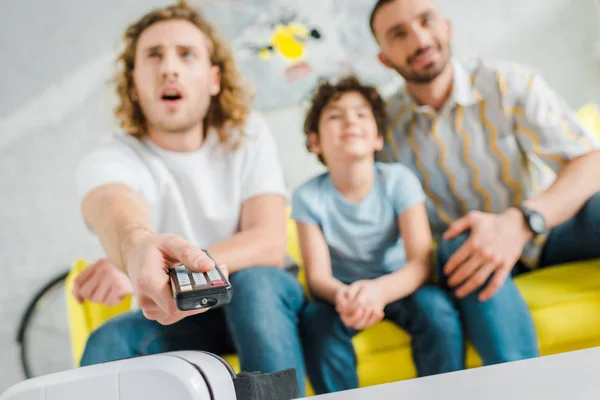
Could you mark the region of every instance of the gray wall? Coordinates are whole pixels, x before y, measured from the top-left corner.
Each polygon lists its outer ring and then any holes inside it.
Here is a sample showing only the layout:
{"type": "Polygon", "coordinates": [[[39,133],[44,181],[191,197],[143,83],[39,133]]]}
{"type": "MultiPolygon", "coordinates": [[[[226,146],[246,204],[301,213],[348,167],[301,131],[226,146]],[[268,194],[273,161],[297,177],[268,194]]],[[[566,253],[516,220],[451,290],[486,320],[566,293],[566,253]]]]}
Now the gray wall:
{"type": "MultiPolygon", "coordinates": [[[[76,257],[94,258],[102,254],[96,240],[86,232],[81,221],[73,187],[72,173],[78,158],[95,145],[114,129],[111,113],[112,94],[103,84],[110,75],[115,48],[125,24],[152,5],[164,4],[159,0],[131,1],[20,0],[2,2],[0,16],[1,55],[0,138],[0,269],[2,276],[0,287],[0,392],[20,379],[14,335],[18,319],[32,291],[76,257]]],[[[456,56],[479,56],[520,61],[536,67],[574,108],[591,101],[600,103],[600,59],[597,48],[600,21],[592,0],[440,0],[441,7],[454,22],[456,56]]],[[[320,170],[320,166],[304,150],[301,133],[302,109],[290,108],[267,113],[282,151],[288,183],[292,189],[302,180],[320,170]]]]}

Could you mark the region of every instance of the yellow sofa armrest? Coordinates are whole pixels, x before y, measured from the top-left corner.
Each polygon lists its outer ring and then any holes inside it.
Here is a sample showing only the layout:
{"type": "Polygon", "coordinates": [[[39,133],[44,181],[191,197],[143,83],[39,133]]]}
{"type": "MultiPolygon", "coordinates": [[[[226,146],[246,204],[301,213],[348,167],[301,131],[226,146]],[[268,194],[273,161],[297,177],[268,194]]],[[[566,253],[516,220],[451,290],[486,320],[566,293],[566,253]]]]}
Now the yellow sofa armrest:
{"type": "Polygon", "coordinates": [[[78,260],[73,263],[72,268],[66,279],[66,297],[69,332],[71,343],[71,349],[74,367],[78,367],[89,335],[96,329],[111,318],[130,310],[132,305],[131,296],[126,297],[118,306],[109,307],[103,304],[93,303],[87,300],[80,304],[75,298],[72,293],[75,279],[89,264],[84,260],[78,260]]]}
{"type": "Polygon", "coordinates": [[[600,108],[595,104],[587,104],[580,108],[577,112],[577,116],[581,121],[585,127],[589,129],[593,134],[600,139],[600,108]]]}
{"type": "Polygon", "coordinates": [[[300,249],[298,238],[296,223],[291,217],[291,209],[289,206],[286,211],[287,215],[287,253],[292,260],[298,265],[299,269],[297,279],[301,284],[307,297],[312,298],[312,296],[308,288],[306,281],[305,269],[304,266],[300,249]]]}

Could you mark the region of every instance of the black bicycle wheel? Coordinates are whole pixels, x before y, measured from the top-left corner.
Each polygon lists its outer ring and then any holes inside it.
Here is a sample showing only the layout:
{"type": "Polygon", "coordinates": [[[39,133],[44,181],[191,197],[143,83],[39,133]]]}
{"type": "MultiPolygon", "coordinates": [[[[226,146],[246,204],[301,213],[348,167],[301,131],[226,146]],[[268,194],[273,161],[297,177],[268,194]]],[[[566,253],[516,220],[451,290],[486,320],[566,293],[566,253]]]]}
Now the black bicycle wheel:
{"type": "Polygon", "coordinates": [[[27,379],[38,376],[69,369],[70,353],[68,325],[66,318],[66,309],[65,284],[69,271],[67,270],[54,278],[37,291],[28,305],[20,321],[16,339],[20,346],[20,360],[23,373],[27,379]],[[50,316],[54,319],[58,318],[54,327],[49,327],[47,323],[43,321],[46,316],[50,316]],[[43,364],[49,361],[51,367],[43,364]],[[36,349],[37,345],[41,349],[36,349]]]}

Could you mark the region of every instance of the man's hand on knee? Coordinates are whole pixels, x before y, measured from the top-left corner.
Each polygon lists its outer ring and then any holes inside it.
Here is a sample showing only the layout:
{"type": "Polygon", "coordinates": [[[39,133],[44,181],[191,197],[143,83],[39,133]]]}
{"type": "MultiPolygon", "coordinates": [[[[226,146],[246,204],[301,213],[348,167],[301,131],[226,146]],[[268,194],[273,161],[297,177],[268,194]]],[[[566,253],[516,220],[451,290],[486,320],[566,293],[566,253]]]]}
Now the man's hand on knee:
{"type": "Polygon", "coordinates": [[[444,239],[451,239],[467,230],[471,230],[468,240],[450,257],[443,270],[444,274],[448,276],[448,286],[455,289],[455,294],[462,299],[482,287],[482,291],[478,297],[480,301],[487,301],[499,290],[522,253],[524,247],[531,236],[524,227],[524,222],[521,215],[518,211],[511,209],[501,214],[494,214],[472,211],[464,217],[455,221],[444,235],[444,239]]]}
{"type": "Polygon", "coordinates": [[[132,294],[133,290],[131,284],[127,275],[115,266],[107,259],[100,259],[80,273],[74,280],[73,295],[80,304],[86,299],[92,302],[104,304],[108,306],[116,306],[127,296],[132,294]]]}

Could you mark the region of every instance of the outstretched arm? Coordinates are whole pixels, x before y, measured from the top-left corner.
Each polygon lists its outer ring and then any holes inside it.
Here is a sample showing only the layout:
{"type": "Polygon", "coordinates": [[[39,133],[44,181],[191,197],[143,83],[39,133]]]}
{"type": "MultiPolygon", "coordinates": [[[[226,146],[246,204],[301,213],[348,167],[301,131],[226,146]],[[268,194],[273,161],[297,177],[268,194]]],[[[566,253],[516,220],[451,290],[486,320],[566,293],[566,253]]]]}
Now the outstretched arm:
{"type": "Polygon", "coordinates": [[[139,194],[124,184],[105,184],[91,191],[83,198],[82,209],[84,220],[97,235],[108,258],[114,265],[125,271],[127,267],[123,256],[135,242],[142,237],[154,233],[151,226],[147,204],[139,194]]]}
{"type": "Polygon", "coordinates": [[[107,255],[112,262],[127,272],[139,305],[147,318],[156,320],[163,324],[171,324],[189,315],[205,311],[181,312],[176,308],[171,292],[169,280],[168,269],[179,263],[183,263],[187,268],[197,271],[206,271],[214,267],[214,262],[202,251],[178,236],[155,234],[150,225],[147,205],[139,195],[127,186],[122,184],[104,184],[90,191],[83,199],[82,209],[85,220],[92,229],[97,233],[107,255]]]}

